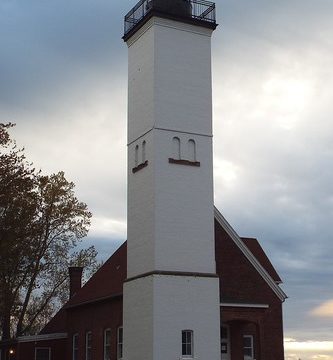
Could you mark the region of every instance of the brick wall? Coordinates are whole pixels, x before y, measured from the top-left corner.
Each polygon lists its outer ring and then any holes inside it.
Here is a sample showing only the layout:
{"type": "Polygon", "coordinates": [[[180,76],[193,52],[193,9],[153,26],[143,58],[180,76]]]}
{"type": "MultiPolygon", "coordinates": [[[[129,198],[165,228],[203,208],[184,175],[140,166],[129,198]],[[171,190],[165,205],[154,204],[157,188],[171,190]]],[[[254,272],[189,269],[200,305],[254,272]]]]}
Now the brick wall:
{"type": "Polygon", "coordinates": [[[282,304],[280,300],[269,286],[253,266],[247,259],[219,224],[215,221],[216,247],[216,260],[217,272],[220,277],[220,293],[222,302],[244,303],[255,304],[266,304],[270,307],[264,309],[260,308],[242,308],[232,307],[222,308],[221,315],[222,322],[230,323],[232,336],[231,341],[233,350],[232,355],[232,360],[243,360],[242,353],[238,350],[242,347],[240,342],[243,334],[249,331],[249,326],[252,326],[252,331],[254,335],[256,352],[255,356],[256,360],[284,360],[283,337],[282,314],[282,304]]]}
{"type": "Polygon", "coordinates": [[[72,341],[73,335],[77,333],[79,336],[79,348],[78,359],[85,359],[85,338],[87,330],[92,332],[92,359],[104,359],[104,329],[111,329],[111,359],[117,359],[117,328],[122,325],[122,298],[111,300],[77,307],[68,310],[68,331],[67,354],[67,359],[72,360],[72,341]]]}

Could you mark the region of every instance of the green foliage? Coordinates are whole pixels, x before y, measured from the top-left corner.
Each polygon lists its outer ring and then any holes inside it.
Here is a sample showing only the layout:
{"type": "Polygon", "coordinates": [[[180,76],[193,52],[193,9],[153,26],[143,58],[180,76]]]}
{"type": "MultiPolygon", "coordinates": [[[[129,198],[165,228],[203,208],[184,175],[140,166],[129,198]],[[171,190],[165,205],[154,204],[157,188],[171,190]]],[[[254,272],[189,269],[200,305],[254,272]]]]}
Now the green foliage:
{"type": "Polygon", "coordinates": [[[94,269],[98,266],[96,260],[96,250],[92,247],[75,251],[78,244],[87,235],[90,223],[91,214],[88,210],[87,205],[76,198],[74,192],[75,184],[67,181],[63,172],[46,176],[37,171],[25,160],[24,149],[18,149],[14,141],[10,139],[8,130],[13,124],[0,124],[0,280],[0,317],[3,340],[11,336],[10,330],[15,326],[15,336],[28,334],[39,331],[41,327],[68,297],[68,265],[84,266],[88,269],[94,269]]]}

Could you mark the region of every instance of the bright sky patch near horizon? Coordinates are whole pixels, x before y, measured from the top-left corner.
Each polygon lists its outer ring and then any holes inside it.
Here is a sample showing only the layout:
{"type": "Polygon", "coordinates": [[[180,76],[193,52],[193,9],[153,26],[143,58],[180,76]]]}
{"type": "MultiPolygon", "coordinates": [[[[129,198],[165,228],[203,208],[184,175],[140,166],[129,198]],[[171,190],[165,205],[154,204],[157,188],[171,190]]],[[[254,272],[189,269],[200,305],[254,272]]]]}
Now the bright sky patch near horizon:
{"type": "MultiPolygon", "coordinates": [[[[277,2],[270,0],[217,0],[218,28],[214,34],[212,46],[213,73],[215,204],[240,235],[257,237],[284,281],[283,288],[289,297],[284,304],[285,347],[288,360],[333,360],[333,271],[331,229],[333,210],[333,124],[332,120],[333,78],[333,2],[329,0],[282,0],[277,2]]],[[[102,259],[107,258],[126,237],[126,122],[127,100],[127,50],[121,39],[124,14],[136,3],[128,0],[80,0],[51,2],[39,0],[0,0],[0,122],[10,121],[18,124],[12,133],[36,167],[48,173],[64,170],[68,179],[76,182],[78,198],[87,203],[94,216],[91,230],[87,242],[95,244],[102,259]]]]}

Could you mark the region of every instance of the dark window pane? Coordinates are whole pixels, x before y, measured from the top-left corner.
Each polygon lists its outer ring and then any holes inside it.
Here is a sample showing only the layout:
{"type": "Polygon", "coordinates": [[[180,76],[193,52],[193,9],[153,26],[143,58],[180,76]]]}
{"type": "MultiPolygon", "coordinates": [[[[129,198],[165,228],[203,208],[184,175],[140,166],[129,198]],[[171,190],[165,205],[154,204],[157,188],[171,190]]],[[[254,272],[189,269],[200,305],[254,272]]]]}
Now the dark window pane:
{"type": "Polygon", "coordinates": [[[91,347],[91,343],[92,335],[89,331],[89,333],[87,333],[86,337],[87,347],[91,347]]]}
{"type": "Polygon", "coordinates": [[[111,341],[111,331],[109,330],[105,330],[104,337],[105,335],[105,339],[104,341],[105,345],[110,345],[111,341]]]}
{"type": "Polygon", "coordinates": [[[76,335],[73,335],[73,360],[78,360],[78,344],[79,340],[78,338],[78,334],[74,334],[76,335]]]}
{"type": "Polygon", "coordinates": [[[92,358],[91,348],[89,348],[88,347],[86,356],[87,360],[91,360],[92,358]]]}
{"type": "Polygon", "coordinates": [[[221,328],[221,337],[225,339],[228,338],[228,331],[227,327],[222,326],[224,327],[221,328]]]}
{"type": "Polygon", "coordinates": [[[186,347],[186,355],[192,355],[191,348],[191,344],[187,344],[186,347]]]}
{"type": "Polygon", "coordinates": [[[186,343],[191,343],[192,341],[192,332],[190,331],[186,331],[186,343]]]}
{"type": "Polygon", "coordinates": [[[223,354],[227,354],[228,350],[227,343],[223,342],[221,342],[221,353],[223,354]]]}
{"type": "Polygon", "coordinates": [[[118,342],[117,349],[117,359],[121,359],[123,356],[123,328],[121,327],[118,328],[117,341],[118,342]]]}
{"type": "Polygon", "coordinates": [[[183,344],[186,343],[186,333],[184,330],[182,333],[182,342],[183,344]]]}
{"type": "Polygon", "coordinates": [[[50,352],[51,351],[47,348],[48,349],[44,349],[40,348],[41,349],[36,349],[36,360],[49,360],[50,352]]]}
{"type": "Polygon", "coordinates": [[[73,346],[76,348],[78,345],[78,335],[74,335],[73,338],[73,346]]]}
{"type": "Polygon", "coordinates": [[[243,341],[244,347],[250,347],[250,349],[252,345],[251,338],[249,337],[243,337],[243,341]]]}
{"type": "Polygon", "coordinates": [[[110,348],[109,346],[105,348],[105,354],[104,358],[105,360],[109,360],[111,359],[110,348]]]}
{"type": "Polygon", "coordinates": [[[193,338],[193,334],[191,330],[185,330],[183,331],[182,332],[182,355],[192,356],[193,338]]]}

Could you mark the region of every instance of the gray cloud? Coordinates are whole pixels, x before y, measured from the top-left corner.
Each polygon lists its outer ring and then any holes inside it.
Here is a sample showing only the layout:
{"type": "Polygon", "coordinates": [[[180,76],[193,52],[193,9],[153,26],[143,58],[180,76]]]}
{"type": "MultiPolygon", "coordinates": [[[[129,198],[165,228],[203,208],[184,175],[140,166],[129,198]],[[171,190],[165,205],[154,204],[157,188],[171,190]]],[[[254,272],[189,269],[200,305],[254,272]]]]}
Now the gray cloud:
{"type": "Polygon", "coordinates": [[[332,117],[333,73],[330,65],[333,55],[333,45],[331,41],[333,29],[330,19],[333,4],[326,1],[262,2],[227,2],[222,17],[222,25],[215,37],[214,68],[215,164],[215,196],[217,205],[241,235],[258,237],[285,282],[284,288],[290,297],[285,304],[285,329],[287,335],[305,340],[309,339],[330,340],[332,328],[330,322],[308,315],[314,307],[326,300],[333,298],[333,265],[332,260],[333,248],[330,228],[333,212],[332,191],[333,171],[331,165],[333,161],[332,117]]]}
{"type": "Polygon", "coordinates": [[[122,32],[122,6],[105,1],[74,1],[70,2],[60,1],[55,2],[35,1],[27,2],[21,1],[13,2],[7,1],[2,6],[0,17],[0,38],[2,45],[0,61],[0,99],[2,107],[9,106],[15,109],[19,106],[30,109],[39,106],[43,108],[47,104],[50,111],[53,105],[53,101],[63,101],[66,96],[71,96],[71,90],[79,85],[89,88],[95,84],[90,83],[92,77],[105,76],[107,69],[113,69],[117,72],[126,70],[125,63],[119,59],[125,55],[126,50],[120,39],[122,32]]]}

